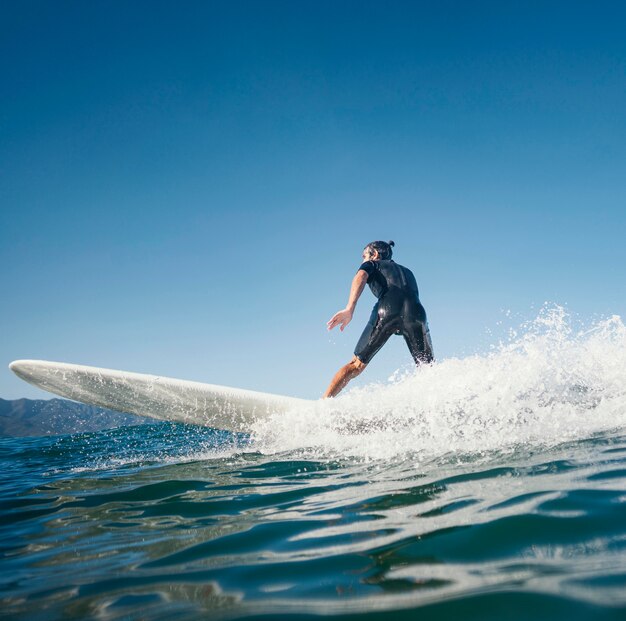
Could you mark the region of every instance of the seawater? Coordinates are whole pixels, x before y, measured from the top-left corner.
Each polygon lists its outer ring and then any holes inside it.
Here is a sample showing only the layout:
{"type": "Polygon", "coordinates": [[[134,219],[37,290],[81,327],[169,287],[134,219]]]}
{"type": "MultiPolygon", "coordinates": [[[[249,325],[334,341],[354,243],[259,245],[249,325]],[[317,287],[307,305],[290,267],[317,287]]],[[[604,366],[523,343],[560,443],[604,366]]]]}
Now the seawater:
{"type": "Polygon", "coordinates": [[[36,438],[0,439],[1,565],[0,616],[12,619],[234,619],[238,618],[447,619],[626,619],[626,328],[617,316],[576,329],[562,308],[552,307],[485,354],[443,361],[393,378],[389,383],[356,389],[338,398],[256,423],[248,436],[164,422],[95,433],[36,438]]]}

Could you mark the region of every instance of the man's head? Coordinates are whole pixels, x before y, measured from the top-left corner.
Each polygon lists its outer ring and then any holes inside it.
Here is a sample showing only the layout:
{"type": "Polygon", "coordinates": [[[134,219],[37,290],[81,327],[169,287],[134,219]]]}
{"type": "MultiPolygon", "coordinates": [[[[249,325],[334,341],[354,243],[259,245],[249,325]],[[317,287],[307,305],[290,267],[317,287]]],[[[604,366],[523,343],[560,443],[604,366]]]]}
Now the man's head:
{"type": "Polygon", "coordinates": [[[373,241],[364,248],[363,255],[363,261],[376,260],[387,260],[392,258],[392,247],[395,245],[393,241],[386,242],[382,241],[373,241]]]}

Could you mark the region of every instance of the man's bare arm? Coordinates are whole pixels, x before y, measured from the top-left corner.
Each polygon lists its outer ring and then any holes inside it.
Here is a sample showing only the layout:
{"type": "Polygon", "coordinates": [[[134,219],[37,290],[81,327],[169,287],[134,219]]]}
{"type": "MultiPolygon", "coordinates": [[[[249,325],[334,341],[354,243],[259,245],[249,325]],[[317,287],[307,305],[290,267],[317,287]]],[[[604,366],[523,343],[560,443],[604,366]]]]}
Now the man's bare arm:
{"type": "Polygon", "coordinates": [[[338,325],[340,326],[340,330],[343,331],[350,322],[352,318],[357,302],[364,288],[368,278],[368,274],[363,270],[358,270],[353,280],[351,286],[348,303],[345,309],[338,312],[327,322],[328,329],[331,330],[338,325]]]}

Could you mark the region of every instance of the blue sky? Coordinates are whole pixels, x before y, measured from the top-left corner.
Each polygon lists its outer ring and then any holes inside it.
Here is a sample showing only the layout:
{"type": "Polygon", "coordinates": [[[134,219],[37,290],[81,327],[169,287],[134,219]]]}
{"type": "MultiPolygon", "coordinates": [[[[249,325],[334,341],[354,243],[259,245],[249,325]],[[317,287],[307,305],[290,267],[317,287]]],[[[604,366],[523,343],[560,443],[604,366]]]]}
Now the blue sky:
{"type": "MultiPolygon", "coordinates": [[[[395,259],[415,271],[438,358],[461,356],[487,348],[504,309],[527,319],[545,301],[561,304],[583,318],[625,313],[626,217],[626,8],[619,2],[36,2],[25,1],[0,7],[0,283],[4,301],[0,306],[0,397],[49,397],[15,378],[5,366],[15,358],[35,358],[89,364],[308,397],[319,396],[338,367],[349,359],[374,301],[365,291],[352,324],[342,333],[325,331],[325,321],[344,305],[363,245],[375,239],[396,240],[395,259]]],[[[401,339],[392,339],[359,381],[382,381],[411,360],[401,339]]]]}

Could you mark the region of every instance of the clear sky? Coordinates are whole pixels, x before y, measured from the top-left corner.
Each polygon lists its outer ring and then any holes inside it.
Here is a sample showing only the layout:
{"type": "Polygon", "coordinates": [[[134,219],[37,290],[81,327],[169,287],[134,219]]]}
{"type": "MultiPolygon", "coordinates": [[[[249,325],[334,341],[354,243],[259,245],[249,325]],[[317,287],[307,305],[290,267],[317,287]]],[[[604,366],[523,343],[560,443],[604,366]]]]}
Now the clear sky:
{"type": "MultiPolygon", "coordinates": [[[[32,2],[1,2],[0,6],[0,398],[50,397],[15,378],[5,366],[15,358],[39,358],[137,371],[306,397],[319,396],[338,367],[348,361],[375,299],[365,290],[352,324],[343,332],[326,333],[325,322],[343,306],[364,245],[374,239],[396,240],[395,259],[416,273],[438,357],[462,356],[486,348],[504,309],[529,318],[545,300],[563,305],[583,318],[626,313],[626,5],[622,2],[323,2],[139,2],[94,1],[32,2]]],[[[382,351],[359,381],[382,381],[411,360],[403,342],[397,337],[382,351]]]]}

